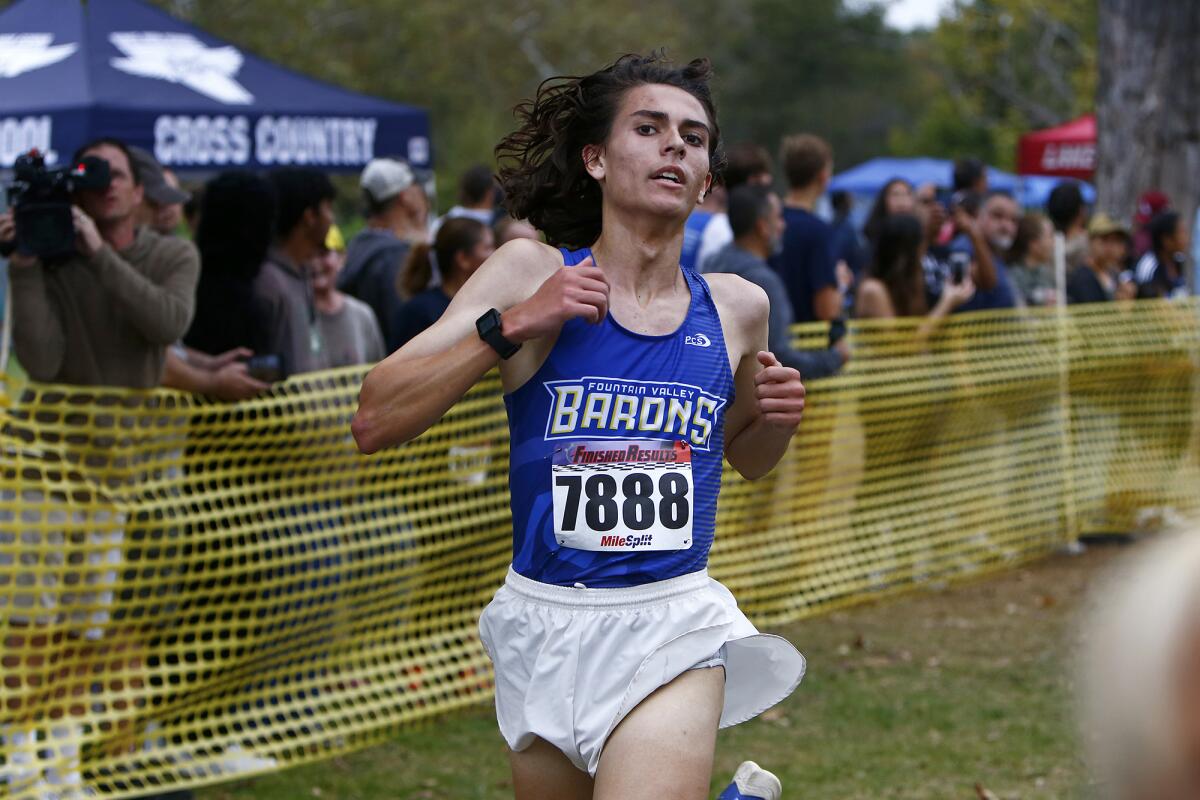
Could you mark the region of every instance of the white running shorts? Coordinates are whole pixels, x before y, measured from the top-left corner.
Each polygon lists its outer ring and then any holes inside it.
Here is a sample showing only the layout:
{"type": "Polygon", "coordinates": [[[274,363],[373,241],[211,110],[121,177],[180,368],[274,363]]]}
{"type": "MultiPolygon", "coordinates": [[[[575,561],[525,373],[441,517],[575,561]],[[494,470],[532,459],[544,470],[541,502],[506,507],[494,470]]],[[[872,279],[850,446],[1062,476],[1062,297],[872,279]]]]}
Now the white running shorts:
{"type": "Polygon", "coordinates": [[[513,751],[523,751],[539,736],[566,754],[573,764],[594,777],[605,742],[620,721],[652,692],[694,667],[721,664],[713,658],[723,652],[727,686],[720,727],[729,727],[750,719],[787,697],[799,684],[805,672],[805,658],[784,638],[759,633],[737,606],[732,594],[703,571],[641,586],[616,589],[553,586],[524,578],[510,569],[505,582],[480,617],[480,637],[495,667],[497,716],[502,736],[513,751]]]}

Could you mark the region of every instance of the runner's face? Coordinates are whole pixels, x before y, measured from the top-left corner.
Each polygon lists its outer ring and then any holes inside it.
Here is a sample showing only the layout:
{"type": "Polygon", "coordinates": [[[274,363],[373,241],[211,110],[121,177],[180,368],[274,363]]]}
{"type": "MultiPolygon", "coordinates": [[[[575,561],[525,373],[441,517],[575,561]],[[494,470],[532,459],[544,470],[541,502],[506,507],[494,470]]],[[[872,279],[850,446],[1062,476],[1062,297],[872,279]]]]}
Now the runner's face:
{"type": "Polygon", "coordinates": [[[584,158],[590,174],[600,182],[607,203],[657,215],[685,218],[695,206],[699,196],[711,183],[709,168],[710,120],[701,102],[684,89],[658,84],[635,87],[626,92],[616,114],[609,137],[603,145],[584,147],[584,158]]]}

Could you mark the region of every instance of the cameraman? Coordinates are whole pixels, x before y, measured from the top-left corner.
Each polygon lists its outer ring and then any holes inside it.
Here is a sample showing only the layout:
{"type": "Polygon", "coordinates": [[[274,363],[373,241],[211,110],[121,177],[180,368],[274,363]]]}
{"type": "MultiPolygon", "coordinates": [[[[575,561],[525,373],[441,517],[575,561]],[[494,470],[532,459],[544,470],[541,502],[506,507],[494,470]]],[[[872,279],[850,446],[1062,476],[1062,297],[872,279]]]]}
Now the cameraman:
{"type": "MultiPolygon", "coordinates": [[[[74,164],[90,154],[108,162],[112,179],[107,189],[76,191],[72,208],[76,254],[52,264],[15,251],[10,258],[10,283],[13,299],[13,342],[19,360],[33,380],[67,384],[151,388],[162,383],[166,347],[179,339],[190,324],[199,269],[199,256],[191,243],[178,238],[162,236],[135,222],[143,199],[143,187],[127,147],[118,140],[103,137],[81,148],[73,157],[74,164]]],[[[12,212],[0,217],[0,242],[12,240],[16,234],[12,212]]]]}

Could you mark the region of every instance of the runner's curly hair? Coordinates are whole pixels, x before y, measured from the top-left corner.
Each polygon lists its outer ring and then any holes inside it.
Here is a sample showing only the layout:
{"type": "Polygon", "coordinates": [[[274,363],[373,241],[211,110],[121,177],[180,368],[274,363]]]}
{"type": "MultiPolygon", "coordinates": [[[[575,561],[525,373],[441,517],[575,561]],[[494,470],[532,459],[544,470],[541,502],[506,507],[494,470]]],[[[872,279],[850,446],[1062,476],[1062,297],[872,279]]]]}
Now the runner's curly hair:
{"type": "Polygon", "coordinates": [[[633,86],[663,84],[683,89],[698,99],[707,112],[713,132],[709,142],[710,171],[716,180],[725,162],[709,82],[713,72],[708,59],[696,59],[681,67],[667,60],[660,50],[645,56],[630,53],[591,75],[554,77],[542,82],[534,98],[518,104],[513,112],[521,125],[494,148],[507,209],[515,218],[527,218],[555,245],[582,247],[592,245],[601,233],[601,193],[599,185],[586,171],[582,151],[586,145],[603,143],[609,135],[623,94],[633,86]]]}

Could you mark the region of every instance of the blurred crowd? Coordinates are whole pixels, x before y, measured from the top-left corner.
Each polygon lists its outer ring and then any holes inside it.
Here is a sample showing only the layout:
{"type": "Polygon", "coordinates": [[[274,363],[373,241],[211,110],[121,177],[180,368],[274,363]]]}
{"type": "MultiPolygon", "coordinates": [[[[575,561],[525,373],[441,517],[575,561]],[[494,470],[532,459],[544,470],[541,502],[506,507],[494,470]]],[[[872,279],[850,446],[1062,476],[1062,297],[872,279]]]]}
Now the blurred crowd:
{"type": "MultiPolygon", "coordinates": [[[[430,179],[400,159],[374,158],[359,175],[364,224],[348,242],[334,219],[335,186],[327,175],[315,168],[291,167],[264,173],[225,171],[190,192],[148,152],[105,137],[81,148],[74,157],[96,156],[108,163],[112,180],[104,190],[79,190],[75,196],[76,253],[49,264],[14,252],[9,263],[14,350],[30,377],[43,382],[147,388],[162,385],[230,400],[249,398],[292,374],[379,361],[438,320],[459,288],[499,245],[513,238],[540,236],[533,226],[509,216],[491,169],[480,163],[459,177],[457,203],[441,216],[433,214],[430,179]]],[[[924,317],[924,335],[950,315],[967,311],[1185,295],[1189,226],[1160,191],[1145,191],[1132,224],[1090,212],[1078,183],[1065,180],[1053,189],[1044,209],[1022,209],[1011,194],[989,188],[986,167],[975,158],[956,161],[951,186],[913,185],[897,177],[882,187],[859,227],[850,194],[829,191],[835,157],[830,144],[803,132],[782,139],[778,162],[760,144],[738,143],[728,148],[728,167],[687,222],[680,263],[701,272],[733,272],[761,286],[771,299],[770,348],[809,379],[835,374],[851,355],[843,336],[847,318],[924,317]],[[794,322],[830,321],[829,346],[812,350],[792,348],[789,328],[794,322]],[[1055,232],[1062,235],[1066,280],[1055,280],[1055,232]]],[[[12,212],[0,216],[0,245],[15,236],[12,212]]]]}

